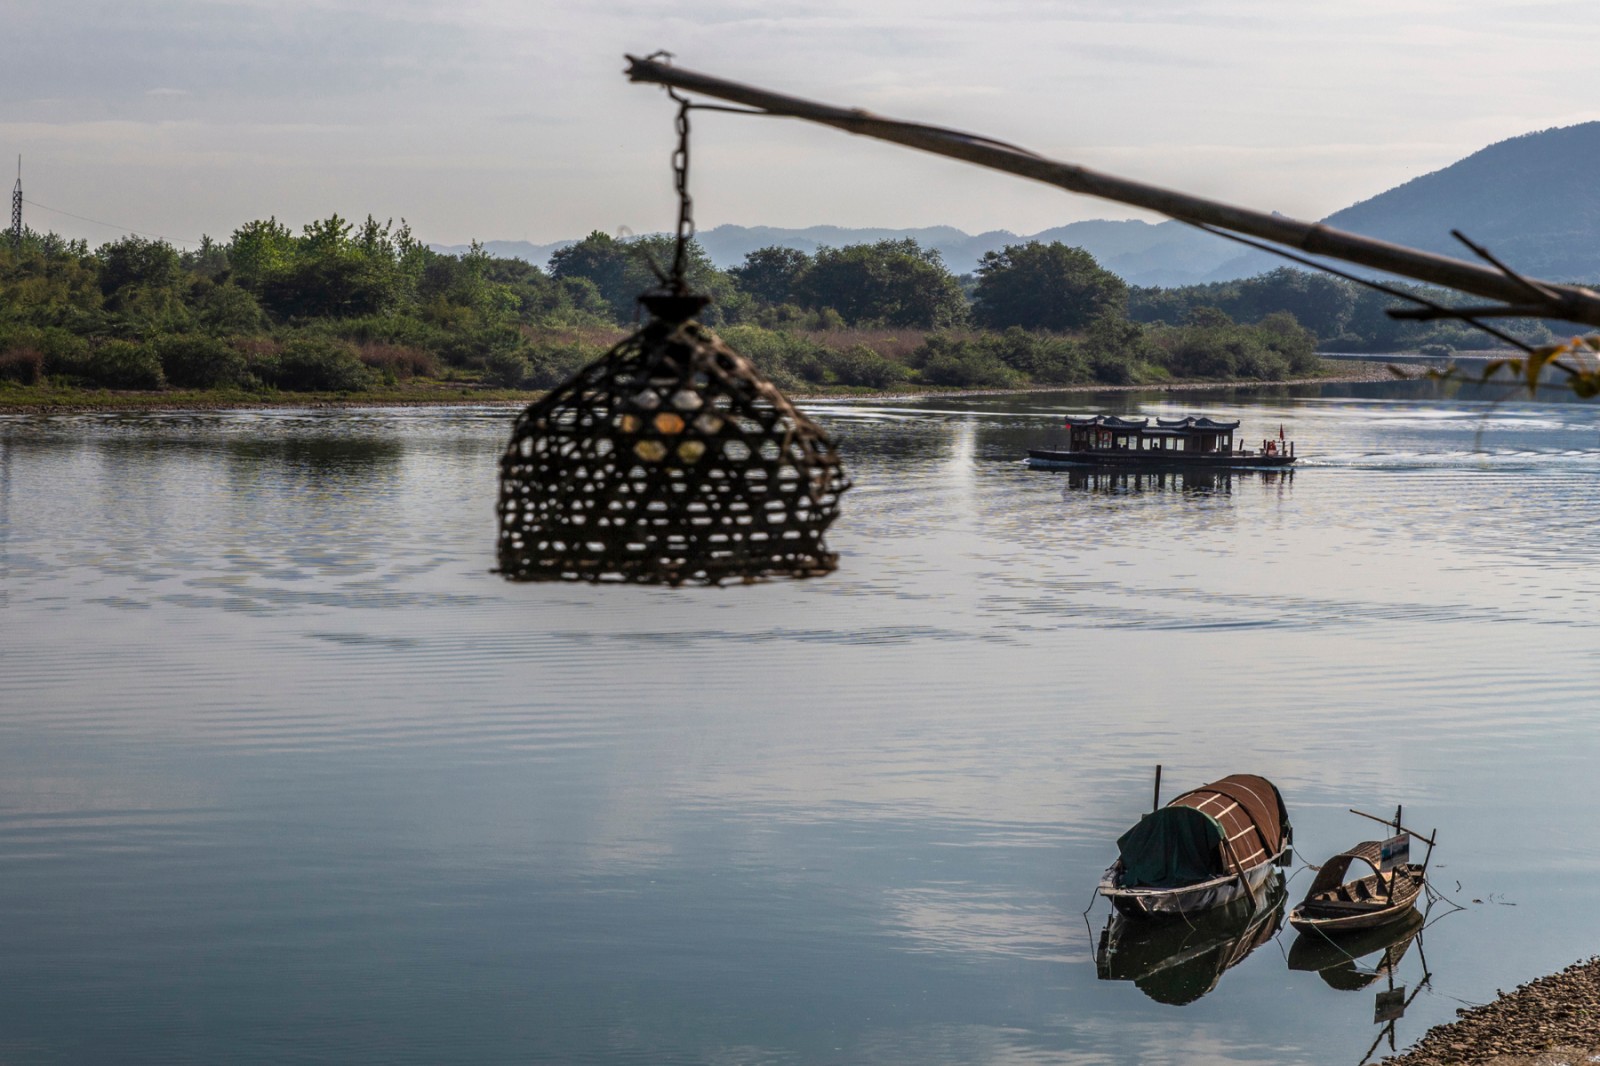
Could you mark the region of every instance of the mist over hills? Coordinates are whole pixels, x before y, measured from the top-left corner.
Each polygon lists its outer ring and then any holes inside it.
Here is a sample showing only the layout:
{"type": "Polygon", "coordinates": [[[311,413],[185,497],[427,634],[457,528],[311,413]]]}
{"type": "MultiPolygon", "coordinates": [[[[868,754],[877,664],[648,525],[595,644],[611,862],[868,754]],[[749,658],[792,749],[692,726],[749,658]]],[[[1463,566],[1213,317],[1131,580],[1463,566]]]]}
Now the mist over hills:
{"type": "MultiPolygon", "coordinates": [[[[1600,275],[1600,121],[1530,133],[1492,144],[1440,170],[1418,177],[1337,212],[1322,220],[1338,228],[1457,257],[1469,255],[1449,234],[1458,228],[1520,271],[1554,280],[1594,280],[1600,275]]],[[[1173,221],[1095,220],[1071,223],[1026,236],[1002,230],[973,235],[949,226],[895,229],[818,226],[797,229],[721,225],[697,235],[713,261],[722,268],[739,265],[749,251],[776,244],[812,253],[820,246],[840,246],[909,237],[940,252],[956,274],[973,272],[984,252],[1031,240],[1058,241],[1086,249],[1104,266],[1134,285],[1168,287],[1249,277],[1282,265],[1284,261],[1173,221]]],[[[543,267],[552,252],[575,242],[570,240],[547,245],[498,241],[485,243],[490,254],[526,259],[543,267]]],[[[460,253],[465,246],[434,246],[438,252],[460,253]]]]}

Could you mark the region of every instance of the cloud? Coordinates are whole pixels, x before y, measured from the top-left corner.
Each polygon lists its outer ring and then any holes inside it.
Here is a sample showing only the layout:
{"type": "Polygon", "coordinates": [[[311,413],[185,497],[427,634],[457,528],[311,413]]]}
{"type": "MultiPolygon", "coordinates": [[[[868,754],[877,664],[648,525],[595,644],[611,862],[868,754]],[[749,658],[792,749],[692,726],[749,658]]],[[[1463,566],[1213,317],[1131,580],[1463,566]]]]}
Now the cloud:
{"type": "MultiPolygon", "coordinates": [[[[1363,0],[1311,9],[1251,0],[1001,0],[980,6],[954,0],[885,0],[866,9],[844,0],[709,0],[692,8],[643,0],[464,0],[155,0],[132,7],[103,0],[23,0],[8,11],[12,32],[31,43],[0,70],[1,150],[43,157],[72,144],[70,185],[79,214],[96,215],[111,200],[143,226],[224,231],[272,206],[283,217],[365,212],[365,196],[430,224],[419,233],[446,243],[507,236],[549,240],[625,225],[644,232],[670,224],[670,190],[662,176],[672,118],[659,90],[626,83],[621,54],[672,48],[682,65],[822,100],[985,133],[1065,159],[1304,215],[1322,215],[1509,134],[1595,117],[1550,70],[1584,68],[1597,35],[1569,4],[1468,0],[1363,0]],[[215,190],[202,200],[179,191],[194,160],[205,160],[215,190]],[[142,174],[118,173],[136,145],[142,174]]],[[[720,118],[697,124],[700,223],[906,225],[939,223],[1030,232],[1077,218],[1126,215],[1127,211],[795,123],[720,118]]]]}

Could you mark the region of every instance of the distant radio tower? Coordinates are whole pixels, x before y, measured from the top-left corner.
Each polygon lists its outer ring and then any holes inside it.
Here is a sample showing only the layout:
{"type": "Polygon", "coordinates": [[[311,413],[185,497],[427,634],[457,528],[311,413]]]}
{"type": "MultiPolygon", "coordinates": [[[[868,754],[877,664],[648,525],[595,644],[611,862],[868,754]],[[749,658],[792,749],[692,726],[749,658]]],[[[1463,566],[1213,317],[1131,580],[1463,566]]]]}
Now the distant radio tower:
{"type": "Polygon", "coordinates": [[[11,237],[14,247],[20,247],[23,233],[22,212],[23,198],[21,176],[21,157],[19,153],[18,164],[18,174],[12,197],[11,226],[11,237]]]}

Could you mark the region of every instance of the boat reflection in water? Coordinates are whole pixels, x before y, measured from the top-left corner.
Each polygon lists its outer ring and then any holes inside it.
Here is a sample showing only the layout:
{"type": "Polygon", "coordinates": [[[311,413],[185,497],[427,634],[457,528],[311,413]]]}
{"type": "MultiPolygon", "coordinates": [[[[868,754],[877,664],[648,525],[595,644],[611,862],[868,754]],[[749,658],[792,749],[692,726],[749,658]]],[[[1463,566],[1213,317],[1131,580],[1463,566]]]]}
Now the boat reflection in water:
{"type": "Polygon", "coordinates": [[[1317,972],[1330,987],[1344,991],[1358,991],[1393,973],[1417,937],[1424,924],[1424,916],[1413,907],[1404,917],[1378,928],[1330,937],[1314,932],[1301,933],[1291,947],[1288,956],[1288,965],[1292,970],[1317,972]],[[1380,951],[1382,956],[1363,965],[1361,959],[1380,951]]]}
{"type": "Polygon", "coordinates": [[[1358,1063],[1369,1064],[1386,1041],[1390,1052],[1397,1052],[1396,1025],[1412,1002],[1432,980],[1420,937],[1428,918],[1414,907],[1402,918],[1374,929],[1331,935],[1314,930],[1301,933],[1288,952],[1288,966],[1295,971],[1315,971],[1328,986],[1341,991],[1359,991],[1379,985],[1374,1002],[1373,1023],[1382,1027],[1358,1063]],[[1406,985],[1397,983],[1398,969],[1414,942],[1422,974],[1408,994],[1406,985]]]}
{"type": "Polygon", "coordinates": [[[1222,975],[1275,935],[1283,922],[1286,893],[1281,873],[1274,872],[1254,897],[1244,897],[1226,905],[1183,918],[1130,919],[1114,912],[1101,934],[1096,957],[1098,977],[1103,980],[1129,980],[1154,1001],[1175,1005],[1192,1003],[1216,987],[1222,975]]]}
{"type": "Polygon", "coordinates": [[[1185,470],[1157,469],[1132,471],[1085,468],[1074,468],[1066,472],[1066,491],[1110,495],[1134,495],[1146,493],[1169,493],[1228,496],[1233,493],[1236,481],[1242,487],[1247,483],[1283,488],[1292,483],[1294,471],[1243,471],[1224,469],[1201,469],[1185,470]]]}

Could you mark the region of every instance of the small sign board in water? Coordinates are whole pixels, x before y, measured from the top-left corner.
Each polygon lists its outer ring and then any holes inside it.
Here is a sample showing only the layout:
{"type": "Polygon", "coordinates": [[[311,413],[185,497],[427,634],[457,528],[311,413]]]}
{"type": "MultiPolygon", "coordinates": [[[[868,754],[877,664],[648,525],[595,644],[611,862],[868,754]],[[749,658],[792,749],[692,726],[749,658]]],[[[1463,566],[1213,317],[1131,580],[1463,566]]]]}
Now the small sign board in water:
{"type": "Polygon", "coordinates": [[[1406,1008],[1405,987],[1401,986],[1391,990],[1377,992],[1375,1007],[1374,1025],[1396,1020],[1402,1017],[1406,1008]]]}
{"type": "Polygon", "coordinates": [[[1402,833],[1381,843],[1381,870],[1387,872],[1398,866],[1409,862],[1409,856],[1410,834],[1402,833]]]}

